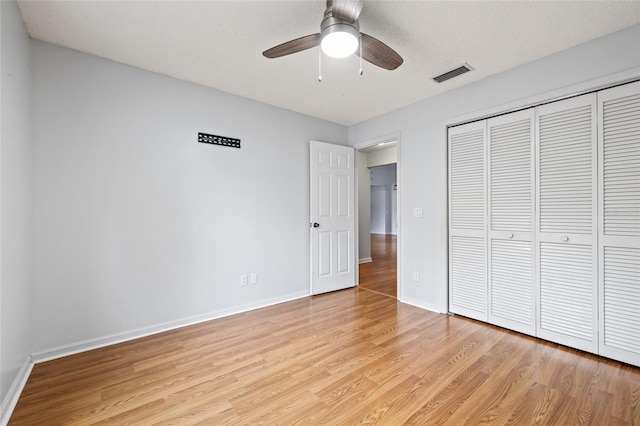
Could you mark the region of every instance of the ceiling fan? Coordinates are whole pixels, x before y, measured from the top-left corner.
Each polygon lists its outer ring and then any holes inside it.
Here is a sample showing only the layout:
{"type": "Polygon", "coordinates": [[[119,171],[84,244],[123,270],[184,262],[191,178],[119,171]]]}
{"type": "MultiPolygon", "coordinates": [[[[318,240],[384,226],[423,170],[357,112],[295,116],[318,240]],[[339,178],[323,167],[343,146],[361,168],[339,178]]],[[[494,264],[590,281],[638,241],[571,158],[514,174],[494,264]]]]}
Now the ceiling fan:
{"type": "Polygon", "coordinates": [[[361,58],[383,69],[393,70],[399,67],[403,62],[402,57],[386,44],[375,38],[359,31],[358,18],[361,12],[364,0],[327,0],[327,7],[324,13],[324,17],[321,23],[320,33],[305,36],[278,45],[263,52],[264,56],[268,58],[276,58],[299,52],[320,45],[323,52],[330,56],[338,58],[347,57],[354,53],[358,54],[361,58]]]}

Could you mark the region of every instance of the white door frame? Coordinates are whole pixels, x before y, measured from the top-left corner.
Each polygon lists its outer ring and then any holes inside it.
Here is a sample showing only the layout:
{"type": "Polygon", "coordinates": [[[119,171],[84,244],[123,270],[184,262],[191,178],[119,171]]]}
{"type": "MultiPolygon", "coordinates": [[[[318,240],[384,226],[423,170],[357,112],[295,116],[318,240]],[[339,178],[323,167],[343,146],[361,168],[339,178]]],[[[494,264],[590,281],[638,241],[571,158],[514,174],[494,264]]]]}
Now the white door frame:
{"type": "MultiPolygon", "coordinates": [[[[383,143],[395,140],[397,143],[397,160],[396,164],[397,204],[396,206],[397,234],[396,240],[397,248],[396,258],[397,270],[396,284],[397,288],[397,300],[401,301],[402,290],[401,279],[402,275],[401,270],[401,242],[401,193],[402,189],[401,178],[401,143],[400,132],[366,140],[356,143],[353,147],[356,151],[383,143]]],[[[356,202],[356,230],[355,241],[359,241],[359,203],[356,202]]],[[[358,188],[359,188],[358,173],[356,173],[355,192],[356,201],[359,199],[358,188]]],[[[355,257],[356,265],[358,265],[359,255],[359,244],[355,245],[355,257]]],[[[356,270],[356,282],[359,286],[359,267],[356,270]]],[[[356,169],[358,168],[356,155],[356,169]]]]}

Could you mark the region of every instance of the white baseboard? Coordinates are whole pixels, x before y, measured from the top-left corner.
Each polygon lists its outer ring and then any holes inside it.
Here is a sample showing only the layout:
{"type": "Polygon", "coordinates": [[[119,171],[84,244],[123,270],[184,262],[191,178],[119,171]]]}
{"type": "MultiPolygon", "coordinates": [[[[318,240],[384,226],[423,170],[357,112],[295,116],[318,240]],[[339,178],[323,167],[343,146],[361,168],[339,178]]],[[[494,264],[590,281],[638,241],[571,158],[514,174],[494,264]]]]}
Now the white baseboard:
{"type": "Polygon", "coordinates": [[[418,301],[414,299],[404,297],[399,299],[400,302],[408,304],[417,307],[430,311],[441,314],[443,314],[447,312],[442,312],[440,308],[436,305],[426,304],[420,301],[418,301]]]}
{"type": "Polygon", "coordinates": [[[34,365],[30,356],[27,356],[23,365],[20,369],[1,405],[0,406],[0,425],[5,426],[8,424],[10,418],[29,377],[34,365]]]}
{"type": "Polygon", "coordinates": [[[365,258],[359,259],[359,264],[372,262],[372,258],[370,257],[365,258]]]}
{"type": "Polygon", "coordinates": [[[306,297],[310,295],[310,291],[303,291],[284,296],[264,300],[254,303],[195,316],[147,327],[137,329],[130,331],[82,341],[31,354],[31,359],[35,364],[75,354],[116,344],[187,326],[265,307],[306,297]]]}

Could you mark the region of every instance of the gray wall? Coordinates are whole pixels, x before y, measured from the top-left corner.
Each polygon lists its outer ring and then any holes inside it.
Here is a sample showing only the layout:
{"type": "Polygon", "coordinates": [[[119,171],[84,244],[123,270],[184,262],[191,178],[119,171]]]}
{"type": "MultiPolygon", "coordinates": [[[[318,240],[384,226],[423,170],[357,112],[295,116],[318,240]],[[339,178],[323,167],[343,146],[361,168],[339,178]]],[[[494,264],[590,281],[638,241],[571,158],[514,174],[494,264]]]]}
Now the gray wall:
{"type": "Polygon", "coordinates": [[[384,202],[381,206],[375,204],[372,197],[371,206],[371,233],[386,234],[397,234],[396,210],[397,202],[397,190],[393,189],[396,183],[396,164],[385,164],[387,165],[372,167],[370,169],[370,182],[371,186],[382,187],[384,191],[384,202]],[[374,221],[374,217],[378,219],[374,221]]]}
{"type": "Polygon", "coordinates": [[[640,66],[640,25],[630,28],[559,53],[430,99],[415,104],[349,128],[349,144],[354,145],[390,134],[400,134],[399,154],[401,218],[400,241],[401,272],[399,293],[403,301],[444,313],[447,309],[447,187],[446,124],[464,115],[468,118],[482,111],[521,106],[524,99],[544,94],[550,98],[571,93],[568,87],[640,66]],[[412,218],[413,207],[423,207],[423,218],[412,218]],[[411,280],[413,270],[420,273],[421,281],[416,283],[411,280]]]}
{"type": "Polygon", "coordinates": [[[309,164],[309,139],[346,144],[346,127],[40,42],[34,42],[34,159],[35,181],[34,216],[34,346],[39,351],[186,319],[231,312],[309,294],[309,164]],[[241,138],[241,150],[197,143],[198,131],[241,138]],[[259,284],[240,287],[240,275],[257,272],[259,284]]]}
{"type": "Polygon", "coordinates": [[[0,90],[1,103],[0,112],[0,274],[0,401],[4,404],[7,393],[20,369],[25,363],[31,350],[31,300],[32,224],[31,219],[32,167],[31,120],[31,106],[32,84],[30,42],[25,30],[15,2],[0,1],[0,37],[1,41],[0,90]]]}
{"type": "Polygon", "coordinates": [[[370,217],[370,174],[367,166],[368,154],[360,151],[356,151],[356,167],[358,187],[358,238],[359,242],[358,247],[358,255],[359,261],[371,261],[370,217]]]}

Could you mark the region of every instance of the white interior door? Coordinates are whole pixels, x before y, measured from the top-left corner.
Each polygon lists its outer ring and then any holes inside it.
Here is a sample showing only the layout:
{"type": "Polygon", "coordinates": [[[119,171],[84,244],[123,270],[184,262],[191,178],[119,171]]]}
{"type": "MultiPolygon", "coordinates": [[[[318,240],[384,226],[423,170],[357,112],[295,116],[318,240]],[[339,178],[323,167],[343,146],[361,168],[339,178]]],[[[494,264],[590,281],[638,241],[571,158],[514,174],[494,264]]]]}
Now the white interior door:
{"type": "Polygon", "coordinates": [[[314,295],[355,286],[355,222],[354,177],[354,148],[314,141],[310,141],[310,183],[311,281],[311,294],[314,295]]]}

